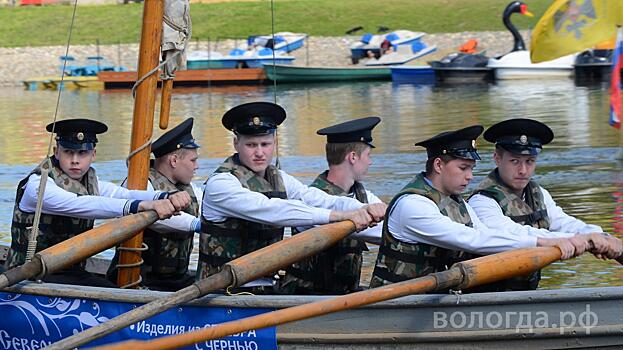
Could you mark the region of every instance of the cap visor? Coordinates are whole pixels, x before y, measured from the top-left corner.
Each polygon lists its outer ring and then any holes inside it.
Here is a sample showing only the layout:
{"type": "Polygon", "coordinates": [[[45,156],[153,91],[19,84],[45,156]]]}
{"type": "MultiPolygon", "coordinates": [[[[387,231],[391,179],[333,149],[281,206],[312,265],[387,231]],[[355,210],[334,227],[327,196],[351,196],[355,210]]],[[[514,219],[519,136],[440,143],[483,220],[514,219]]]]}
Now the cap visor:
{"type": "Polygon", "coordinates": [[[193,149],[200,148],[200,144],[199,146],[194,140],[191,141],[182,145],[182,148],[187,149],[193,149]]]}
{"type": "Polygon", "coordinates": [[[59,141],[61,140],[57,141],[58,145],[62,147],[67,149],[82,150],[92,150],[96,147],[95,146],[94,144],[89,142],[85,143],[75,143],[68,141],[59,141]]]}
{"type": "Polygon", "coordinates": [[[514,154],[521,155],[525,155],[536,156],[540,153],[541,149],[536,147],[532,147],[513,145],[502,145],[502,148],[514,154]]]}

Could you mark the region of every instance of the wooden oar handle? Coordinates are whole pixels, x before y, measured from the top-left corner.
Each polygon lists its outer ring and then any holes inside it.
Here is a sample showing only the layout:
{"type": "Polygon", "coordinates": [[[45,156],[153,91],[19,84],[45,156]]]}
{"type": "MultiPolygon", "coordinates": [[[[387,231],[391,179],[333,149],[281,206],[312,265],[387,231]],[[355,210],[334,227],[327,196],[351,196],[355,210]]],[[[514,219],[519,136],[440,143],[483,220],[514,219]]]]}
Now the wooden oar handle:
{"type": "Polygon", "coordinates": [[[96,348],[102,350],[124,349],[143,350],[157,350],[172,349],[189,345],[199,342],[221,338],[225,336],[253,329],[258,329],[348,309],[412,294],[421,293],[452,287],[466,288],[522,275],[541,268],[554,261],[560,259],[561,253],[557,247],[542,247],[544,248],[522,249],[487,256],[456,264],[448,270],[435,273],[419,278],[321,301],[279,310],[235,321],[232,321],[182,334],[162,337],[148,341],[140,341],[134,340],[96,348]]]}
{"type": "Polygon", "coordinates": [[[458,287],[460,289],[466,289],[472,287],[506,279],[516,276],[521,276],[540,269],[555,261],[560,260],[562,253],[558,247],[538,247],[534,248],[513,250],[501,253],[486,256],[458,263],[452,266],[462,270],[464,276],[463,281],[458,287]]]}
{"type": "Polygon", "coordinates": [[[0,288],[9,286],[29,278],[38,277],[43,274],[48,274],[73,265],[87,258],[121,243],[131,237],[137,232],[152,224],[158,220],[158,214],[151,210],[113,220],[50,247],[37,253],[31,262],[14,268],[4,273],[7,278],[0,278],[0,288]]]}

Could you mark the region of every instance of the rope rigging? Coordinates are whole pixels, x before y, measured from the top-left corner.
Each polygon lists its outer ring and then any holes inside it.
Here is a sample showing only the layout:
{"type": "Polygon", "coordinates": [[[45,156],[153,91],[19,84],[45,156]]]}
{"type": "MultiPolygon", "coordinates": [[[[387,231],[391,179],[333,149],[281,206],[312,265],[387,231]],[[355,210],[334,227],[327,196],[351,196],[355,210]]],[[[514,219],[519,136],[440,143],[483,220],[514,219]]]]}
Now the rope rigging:
{"type": "Polygon", "coordinates": [[[74,25],[77,6],[77,0],[74,0],[72,12],[72,16],[68,32],[68,36],[66,45],[61,74],[61,78],[58,90],[52,128],[49,139],[45,160],[40,166],[41,172],[39,186],[37,194],[37,202],[34,217],[33,225],[29,234],[25,261],[28,262],[32,260],[36,251],[37,243],[37,238],[39,231],[39,226],[42,209],[42,205],[49,172],[52,166],[49,161],[51,148],[57,120],[64,80],[67,63],[67,58],[69,54],[69,49],[74,25]]]}

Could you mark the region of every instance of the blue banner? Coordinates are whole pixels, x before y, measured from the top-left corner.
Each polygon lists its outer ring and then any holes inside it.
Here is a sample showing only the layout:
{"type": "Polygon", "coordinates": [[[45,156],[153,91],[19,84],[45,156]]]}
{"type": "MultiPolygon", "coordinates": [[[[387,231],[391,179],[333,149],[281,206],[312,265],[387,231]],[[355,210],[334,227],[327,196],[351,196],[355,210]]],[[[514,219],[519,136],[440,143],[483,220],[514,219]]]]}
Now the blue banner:
{"type": "MultiPolygon", "coordinates": [[[[105,322],[142,304],[137,304],[73,298],[61,298],[0,292],[0,349],[36,350],[81,331],[105,322]]],[[[202,328],[271,311],[271,309],[182,306],[169,310],[90,343],[83,348],[131,339],[145,340],[168,335],[183,333],[202,328]]],[[[271,327],[237,334],[221,339],[199,343],[185,349],[212,350],[276,350],[276,327],[271,327]]]]}

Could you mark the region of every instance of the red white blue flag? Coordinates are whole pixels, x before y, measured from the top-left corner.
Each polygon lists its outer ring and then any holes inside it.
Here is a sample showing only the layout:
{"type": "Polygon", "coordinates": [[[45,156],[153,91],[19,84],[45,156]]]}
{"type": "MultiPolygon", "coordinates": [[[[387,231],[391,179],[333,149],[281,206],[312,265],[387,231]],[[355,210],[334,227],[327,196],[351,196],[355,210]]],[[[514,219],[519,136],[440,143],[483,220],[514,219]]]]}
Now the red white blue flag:
{"type": "Polygon", "coordinates": [[[620,128],[621,124],[621,119],[623,119],[622,112],[622,104],[621,100],[622,96],[621,89],[621,72],[623,69],[623,36],[620,26],[617,32],[617,37],[613,54],[610,90],[610,117],[609,121],[610,125],[616,128],[620,128]]]}

